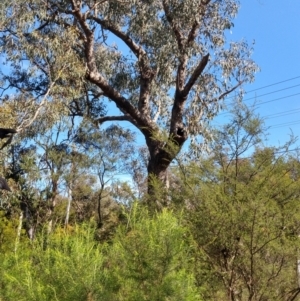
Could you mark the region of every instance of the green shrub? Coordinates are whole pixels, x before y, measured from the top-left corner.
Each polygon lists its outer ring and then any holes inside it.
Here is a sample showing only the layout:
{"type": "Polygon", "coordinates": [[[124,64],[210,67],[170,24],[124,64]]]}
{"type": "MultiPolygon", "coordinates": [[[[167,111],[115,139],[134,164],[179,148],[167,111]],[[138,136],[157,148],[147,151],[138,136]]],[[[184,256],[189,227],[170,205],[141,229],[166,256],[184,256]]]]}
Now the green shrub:
{"type": "Polygon", "coordinates": [[[170,212],[163,211],[150,218],[145,210],[134,205],[128,220],[127,227],[119,227],[116,235],[110,244],[99,244],[94,239],[94,229],[86,225],[74,228],[71,233],[57,232],[45,237],[41,236],[28,247],[20,245],[16,254],[11,253],[2,256],[2,265],[0,269],[1,300],[36,301],[57,300],[61,301],[74,300],[102,301],[107,300],[119,301],[150,300],[186,301],[199,300],[199,294],[194,284],[194,277],[190,270],[193,263],[191,255],[191,244],[186,229],[180,225],[180,220],[170,212]]]}

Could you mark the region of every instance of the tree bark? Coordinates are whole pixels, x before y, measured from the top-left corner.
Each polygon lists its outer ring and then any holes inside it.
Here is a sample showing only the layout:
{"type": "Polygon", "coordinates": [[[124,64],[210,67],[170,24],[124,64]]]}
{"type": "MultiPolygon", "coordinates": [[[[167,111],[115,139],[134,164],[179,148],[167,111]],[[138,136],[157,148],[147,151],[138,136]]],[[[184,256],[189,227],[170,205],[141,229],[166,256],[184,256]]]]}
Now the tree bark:
{"type": "Polygon", "coordinates": [[[176,130],[176,134],[171,133],[167,142],[156,140],[154,140],[152,136],[145,135],[146,137],[146,141],[150,155],[147,168],[148,176],[148,192],[149,196],[156,196],[156,189],[164,190],[164,189],[168,190],[168,168],[171,163],[175,158],[180,151],[184,143],[187,139],[187,132],[182,128],[180,128],[180,136],[177,132],[179,132],[176,130]]]}
{"type": "Polygon", "coordinates": [[[73,194],[72,188],[69,188],[68,199],[67,207],[66,210],[65,225],[65,230],[67,229],[69,222],[70,213],[72,200],[73,194]]]}
{"type": "Polygon", "coordinates": [[[155,186],[155,181],[158,181],[158,183],[162,184],[160,188],[165,187],[167,182],[167,169],[169,165],[168,163],[167,165],[167,159],[164,160],[163,155],[162,157],[160,153],[155,154],[157,155],[152,154],[149,159],[147,171],[148,171],[148,192],[149,196],[154,194],[155,186]]]}
{"type": "Polygon", "coordinates": [[[19,217],[19,223],[18,225],[16,238],[15,243],[14,251],[16,254],[20,240],[21,233],[23,221],[23,213],[21,210],[19,217]]]}

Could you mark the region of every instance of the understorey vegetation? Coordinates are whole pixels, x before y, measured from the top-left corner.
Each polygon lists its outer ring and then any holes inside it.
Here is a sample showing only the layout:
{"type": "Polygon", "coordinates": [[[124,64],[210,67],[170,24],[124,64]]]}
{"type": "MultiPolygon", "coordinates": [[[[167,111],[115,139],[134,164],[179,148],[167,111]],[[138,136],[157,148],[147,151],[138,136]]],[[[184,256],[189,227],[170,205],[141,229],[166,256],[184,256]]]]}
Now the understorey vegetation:
{"type": "MultiPolygon", "coordinates": [[[[108,144],[94,136],[89,154],[64,146],[45,148],[45,152],[36,152],[30,148],[18,155],[22,160],[7,160],[7,175],[12,175],[17,168],[23,172],[18,179],[12,177],[8,180],[13,192],[2,192],[0,224],[1,253],[0,282],[0,300],[228,300],[297,300],[299,293],[297,264],[299,259],[300,208],[298,204],[300,195],[300,163],[293,136],[283,147],[266,147],[263,142],[265,133],[262,121],[247,107],[241,105],[233,110],[231,120],[221,128],[213,130],[214,139],[210,146],[210,153],[191,160],[186,156],[178,157],[169,172],[169,187],[162,189],[159,182],[153,183],[154,197],[162,205],[155,209],[149,205],[146,187],[147,182],[141,171],[135,175],[136,182],[123,179],[109,180],[121,165],[114,165],[118,150],[126,146],[125,141],[121,146],[118,140],[109,154],[104,151],[101,157],[92,155],[94,147],[98,154],[100,149],[114,145],[114,129],[108,129],[105,138],[111,140],[108,144]],[[66,187],[69,194],[62,194],[66,187]]],[[[17,152],[17,146],[13,145],[10,150],[17,152]]]]}

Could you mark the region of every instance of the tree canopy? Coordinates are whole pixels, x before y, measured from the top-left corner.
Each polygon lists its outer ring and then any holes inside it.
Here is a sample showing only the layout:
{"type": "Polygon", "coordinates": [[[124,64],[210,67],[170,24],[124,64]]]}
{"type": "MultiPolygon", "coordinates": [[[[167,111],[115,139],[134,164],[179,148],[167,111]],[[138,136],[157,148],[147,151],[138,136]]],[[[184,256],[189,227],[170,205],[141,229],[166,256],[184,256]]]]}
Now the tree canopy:
{"type": "Polygon", "coordinates": [[[5,1],[1,3],[0,24],[0,49],[9,68],[9,72],[2,72],[2,97],[9,100],[16,109],[16,124],[21,128],[28,127],[37,117],[37,113],[47,113],[46,117],[50,122],[59,114],[83,117],[98,126],[107,121],[128,121],[144,135],[149,153],[148,173],[162,180],[166,178],[166,170],[190,136],[193,141],[206,132],[206,122],[218,112],[224,98],[235,89],[239,95],[243,89],[236,89],[246,82],[251,82],[257,67],[251,59],[251,49],[245,41],[234,42],[228,41],[226,33],[233,25],[233,20],[238,11],[239,3],[233,0],[196,0],[179,1],[175,0],[123,1],[82,1],[68,0],[43,2],[38,0],[22,1],[15,2],[5,1]],[[120,112],[110,111],[110,102],[114,102],[120,112]],[[6,95],[12,90],[16,93],[12,96],[6,95]]]}

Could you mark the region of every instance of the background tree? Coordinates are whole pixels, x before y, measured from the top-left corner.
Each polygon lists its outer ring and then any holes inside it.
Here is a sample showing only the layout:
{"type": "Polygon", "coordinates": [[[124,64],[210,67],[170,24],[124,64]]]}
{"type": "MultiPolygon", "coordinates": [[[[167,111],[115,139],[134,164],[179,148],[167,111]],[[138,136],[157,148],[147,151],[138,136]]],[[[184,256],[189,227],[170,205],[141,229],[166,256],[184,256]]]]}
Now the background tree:
{"type": "MultiPolygon", "coordinates": [[[[74,137],[74,141],[77,147],[77,151],[87,155],[89,158],[89,171],[97,180],[96,191],[94,195],[94,207],[97,218],[99,228],[109,226],[104,224],[104,212],[105,207],[109,207],[109,203],[113,202],[111,198],[113,195],[110,188],[120,175],[123,175],[126,171],[132,157],[133,149],[132,143],[134,142],[135,137],[129,130],[125,130],[117,126],[112,125],[100,131],[90,126],[79,126],[78,130],[74,137]],[[107,206],[103,206],[102,202],[105,202],[107,206]]],[[[115,203],[110,205],[114,207],[115,203]]]]}
{"type": "Polygon", "coordinates": [[[293,156],[290,151],[291,141],[282,147],[274,148],[263,147],[262,138],[264,133],[261,121],[246,108],[239,108],[230,122],[216,132],[213,152],[210,157],[200,160],[201,164],[191,164],[182,167],[184,183],[181,188],[181,194],[176,193],[180,188],[176,187],[174,200],[179,199],[184,204],[187,222],[193,234],[199,250],[196,258],[198,271],[197,276],[199,286],[205,282],[208,286],[204,300],[213,300],[291,300],[299,294],[296,267],[298,256],[299,241],[298,237],[299,229],[299,178],[296,171],[299,164],[296,152],[293,156]]]}
{"type": "Polygon", "coordinates": [[[7,61],[11,72],[2,76],[2,81],[8,84],[3,89],[15,89],[19,99],[38,104],[34,108],[47,107],[60,108],[60,113],[71,111],[73,115],[91,118],[96,125],[109,121],[128,121],[144,135],[149,153],[148,172],[162,181],[166,180],[166,170],[189,137],[196,138],[206,130],[205,123],[217,113],[224,98],[243,83],[253,81],[253,73],[258,69],[249,57],[251,50],[245,42],[229,43],[225,38],[225,32],[233,26],[232,21],[238,10],[238,2],[233,0],[219,1],[213,0],[183,1],[165,0],[137,1],[50,1],[45,2],[33,1],[3,2],[0,18],[1,34],[1,50],[7,61]],[[103,113],[103,109],[109,101],[114,102],[120,114],[103,113]],[[26,70],[21,67],[26,64],[26,70]]]}

